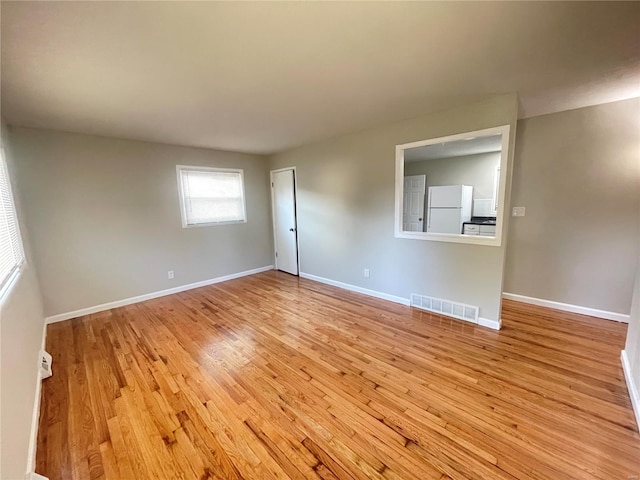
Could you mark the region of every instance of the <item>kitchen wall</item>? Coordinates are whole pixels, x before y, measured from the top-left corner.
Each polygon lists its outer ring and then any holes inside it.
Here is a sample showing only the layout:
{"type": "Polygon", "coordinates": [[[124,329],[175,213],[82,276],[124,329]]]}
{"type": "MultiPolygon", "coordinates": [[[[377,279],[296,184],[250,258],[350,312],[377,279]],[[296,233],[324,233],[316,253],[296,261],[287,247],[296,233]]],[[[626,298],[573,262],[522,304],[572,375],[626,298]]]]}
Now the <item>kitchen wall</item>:
{"type": "Polygon", "coordinates": [[[511,123],[513,139],[517,107],[515,95],[503,95],[469,106],[401,122],[304,146],[271,157],[271,169],[297,166],[298,222],[301,272],[404,298],[415,292],[480,306],[480,316],[492,320],[499,319],[505,248],[394,238],[395,145],[511,123]],[[363,278],[363,268],[370,268],[371,278],[363,278]]]}
{"type": "Polygon", "coordinates": [[[495,152],[466,156],[410,162],[405,163],[405,176],[411,175],[426,174],[427,187],[434,186],[454,185],[461,184],[474,186],[473,199],[493,199],[495,170],[500,164],[500,152],[495,152]]]}
{"type": "Polygon", "coordinates": [[[34,266],[29,240],[29,231],[24,219],[20,190],[16,184],[14,175],[16,164],[4,124],[2,124],[2,141],[12,181],[12,185],[26,257],[26,264],[13,286],[0,301],[0,474],[1,479],[23,479],[28,470],[32,469],[33,452],[29,450],[32,432],[38,387],[39,352],[42,346],[44,327],[44,317],[38,280],[34,266]]]}
{"type": "Polygon", "coordinates": [[[24,195],[27,224],[32,234],[34,259],[40,278],[46,315],[50,316],[265,266],[271,265],[273,252],[269,196],[268,161],[260,156],[25,128],[11,128],[10,132],[16,157],[18,178],[24,195]],[[176,164],[244,168],[248,223],[182,229],[176,175],[176,164]],[[173,281],[166,278],[169,270],[176,272],[173,281]]]}
{"type": "Polygon", "coordinates": [[[521,120],[518,124],[511,206],[526,206],[526,216],[511,219],[505,276],[505,292],[618,313],[629,314],[640,241],[640,98],[627,100],[521,120]]]}

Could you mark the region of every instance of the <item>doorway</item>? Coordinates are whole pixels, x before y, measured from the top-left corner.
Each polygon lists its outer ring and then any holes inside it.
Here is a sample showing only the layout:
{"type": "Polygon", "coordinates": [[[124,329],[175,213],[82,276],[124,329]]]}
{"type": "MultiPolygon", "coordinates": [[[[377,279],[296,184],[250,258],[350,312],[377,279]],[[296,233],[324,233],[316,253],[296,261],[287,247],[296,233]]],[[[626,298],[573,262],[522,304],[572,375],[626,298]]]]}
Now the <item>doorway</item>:
{"type": "Polygon", "coordinates": [[[404,176],[403,203],[403,231],[413,231],[422,232],[424,229],[425,188],[426,190],[426,175],[423,174],[419,175],[404,176]]]}
{"type": "Polygon", "coordinates": [[[275,265],[276,269],[295,275],[299,275],[299,265],[296,200],[296,175],[295,166],[271,171],[272,214],[273,218],[275,258],[275,265]]]}

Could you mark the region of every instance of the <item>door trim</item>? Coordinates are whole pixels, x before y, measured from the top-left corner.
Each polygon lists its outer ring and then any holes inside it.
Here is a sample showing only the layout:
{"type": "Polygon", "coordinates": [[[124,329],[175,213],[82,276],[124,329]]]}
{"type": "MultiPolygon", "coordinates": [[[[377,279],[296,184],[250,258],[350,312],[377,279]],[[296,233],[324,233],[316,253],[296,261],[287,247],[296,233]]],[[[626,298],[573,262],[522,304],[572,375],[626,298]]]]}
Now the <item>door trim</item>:
{"type": "Polygon", "coordinates": [[[276,240],[275,208],[274,200],[273,177],[274,173],[276,173],[290,170],[293,171],[294,183],[294,214],[295,218],[297,259],[298,275],[300,277],[301,254],[299,242],[298,219],[298,206],[297,208],[298,193],[297,188],[298,186],[296,166],[291,166],[282,168],[276,169],[270,171],[270,182],[269,187],[271,195],[271,207],[272,225],[273,237],[274,269],[278,270],[278,260],[276,256],[277,241],[276,240]]]}

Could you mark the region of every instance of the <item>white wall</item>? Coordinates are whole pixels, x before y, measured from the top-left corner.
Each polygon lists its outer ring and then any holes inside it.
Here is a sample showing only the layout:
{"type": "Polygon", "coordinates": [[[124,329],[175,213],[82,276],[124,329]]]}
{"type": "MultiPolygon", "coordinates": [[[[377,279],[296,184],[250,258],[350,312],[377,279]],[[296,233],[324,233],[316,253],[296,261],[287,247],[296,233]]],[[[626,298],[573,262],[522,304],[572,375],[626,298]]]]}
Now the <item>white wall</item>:
{"type": "MultiPolygon", "coordinates": [[[[14,195],[17,205],[19,221],[27,258],[26,265],[13,287],[0,304],[0,479],[23,479],[27,471],[32,469],[32,457],[29,452],[38,379],[39,352],[42,345],[44,326],[44,318],[38,281],[30,252],[28,230],[22,214],[20,191],[12,177],[14,195]]],[[[14,177],[15,159],[3,125],[2,130],[3,143],[11,176],[14,177]]]]}
{"type": "Polygon", "coordinates": [[[269,177],[267,160],[260,156],[25,128],[9,128],[18,164],[17,174],[24,195],[26,219],[32,235],[33,251],[42,289],[45,314],[51,316],[270,265],[273,253],[269,198],[269,177]],[[247,207],[247,223],[182,229],[176,173],[176,164],[243,168],[247,207]],[[169,270],[176,272],[173,281],[166,278],[169,270]]]}
{"type": "Polygon", "coordinates": [[[514,164],[511,206],[526,206],[526,216],[511,219],[505,277],[505,292],[622,314],[629,314],[640,239],[640,98],[628,100],[519,120],[514,164]]]}
{"type": "Polygon", "coordinates": [[[511,123],[513,139],[518,104],[514,95],[505,95],[462,108],[397,123],[304,146],[273,156],[271,162],[271,169],[293,166],[297,167],[299,245],[302,272],[404,298],[415,292],[480,306],[480,316],[492,320],[499,319],[505,247],[492,247],[394,238],[395,145],[511,123]],[[363,278],[363,268],[370,268],[371,278],[363,278]]]}

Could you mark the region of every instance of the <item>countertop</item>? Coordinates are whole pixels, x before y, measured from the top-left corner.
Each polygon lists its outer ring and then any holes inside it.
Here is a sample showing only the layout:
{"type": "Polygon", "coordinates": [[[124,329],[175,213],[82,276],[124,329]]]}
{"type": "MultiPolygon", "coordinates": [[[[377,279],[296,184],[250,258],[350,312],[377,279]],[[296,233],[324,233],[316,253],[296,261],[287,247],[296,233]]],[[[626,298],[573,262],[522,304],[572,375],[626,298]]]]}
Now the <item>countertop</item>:
{"type": "Polygon", "coordinates": [[[464,222],[463,221],[463,226],[464,224],[485,225],[496,225],[496,218],[494,217],[472,217],[470,221],[464,222]]]}

